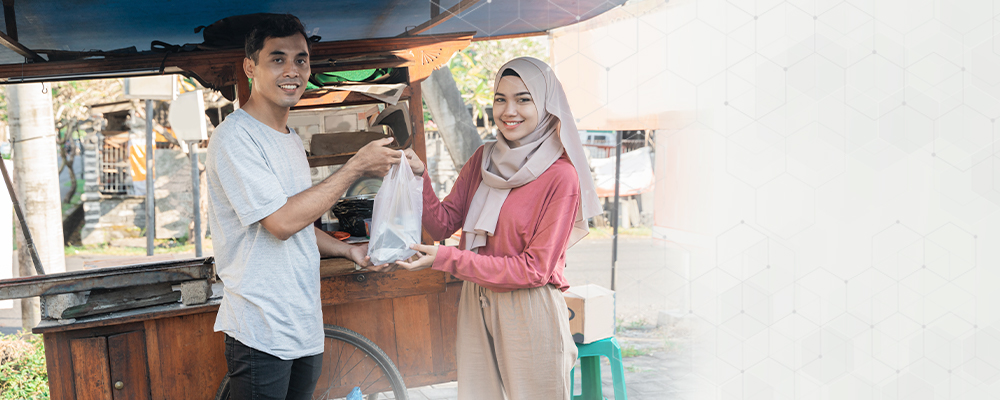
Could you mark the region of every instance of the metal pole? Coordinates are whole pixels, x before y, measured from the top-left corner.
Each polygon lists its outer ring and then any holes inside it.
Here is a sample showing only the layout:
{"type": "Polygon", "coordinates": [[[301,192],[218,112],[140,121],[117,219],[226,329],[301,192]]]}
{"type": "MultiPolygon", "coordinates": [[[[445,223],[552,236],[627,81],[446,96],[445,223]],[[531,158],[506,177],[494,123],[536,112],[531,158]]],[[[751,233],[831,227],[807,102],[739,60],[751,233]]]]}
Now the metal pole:
{"type": "Polygon", "coordinates": [[[154,136],[152,124],[153,105],[151,100],[145,100],[146,118],[146,184],[146,229],[147,255],[151,257],[154,253],[155,223],[155,207],[153,174],[154,156],[154,136]]]}
{"type": "Polygon", "coordinates": [[[190,141],[188,146],[192,164],[192,180],[193,208],[194,230],[196,257],[202,257],[202,244],[200,210],[200,173],[198,163],[198,154],[196,150],[199,141],[190,141]]]}
{"type": "Polygon", "coordinates": [[[16,195],[4,161],[0,158],[0,170],[2,174],[13,204],[14,210],[21,227],[27,249],[31,256],[37,275],[44,275],[45,273],[24,216],[16,195]]]}
{"type": "Polygon", "coordinates": [[[612,217],[613,225],[613,236],[612,263],[611,290],[615,290],[618,241],[619,217],[619,193],[620,181],[621,159],[621,147],[623,135],[623,131],[616,131],[617,138],[616,143],[616,158],[615,181],[614,210],[612,217]]]}

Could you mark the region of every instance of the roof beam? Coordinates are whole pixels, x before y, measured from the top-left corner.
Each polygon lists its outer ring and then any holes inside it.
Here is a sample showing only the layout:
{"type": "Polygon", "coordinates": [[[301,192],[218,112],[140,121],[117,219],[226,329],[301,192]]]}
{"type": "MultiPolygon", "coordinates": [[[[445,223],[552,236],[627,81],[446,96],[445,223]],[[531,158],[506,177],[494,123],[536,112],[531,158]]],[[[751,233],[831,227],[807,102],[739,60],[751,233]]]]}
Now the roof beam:
{"type": "Polygon", "coordinates": [[[35,52],[29,49],[8,35],[0,32],[0,44],[25,57],[34,61],[45,62],[45,59],[35,52]]]}
{"type": "Polygon", "coordinates": [[[3,10],[7,33],[0,32],[0,44],[31,60],[44,62],[46,60],[36,53],[18,42],[18,38],[14,8],[14,0],[3,0],[3,10]]]}
{"type": "Polygon", "coordinates": [[[18,37],[16,23],[14,8],[14,0],[3,0],[3,10],[5,21],[7,34],[16,41],[18,37]]]}
{"type": "MultiPolygon", "coordinates": [[[[425,32],[442,23],[453,16],[469,8],[480,1],[478,0],[460,0],[458,3],[444,12],[436,15],[426,22],[397,36],[400,37],[418,35],[425,32]]],[[[440,3],[439,0],[436,2],[432,0],[432,15],[435,4],[439,7],[440,3]]]]}
{"type": "MultiPolygon", "coordinates": [[[[233,68],[244,59],[246,53],[241,49],[171,53],[166,59],[164,54],[139,54],[97,59],[35,63],[0,64],[0,85],[18,83],[63,81],[180,73],[197,78],[205,87],[220,88],[236,84],[233,68]]],[[[449,34],[400,38],[384,38],[315,43],[311,50],[311,63],[313,72],[322,72],[369,68],[396,67],[410,67],[439,64],[447,59],[455,51],[466,47],[475,32],[461,32],[449,34]],[[444,59],[426,60],[434,48],[444,59]],[[372,59],[369,55],[378,55],[378,59],[372,59]]]]}
{"type": "Polygon", "coordinates": [[[440,13],[440,0],[430,0],[430,14],[431,18],[437,17],[440,13]]]}

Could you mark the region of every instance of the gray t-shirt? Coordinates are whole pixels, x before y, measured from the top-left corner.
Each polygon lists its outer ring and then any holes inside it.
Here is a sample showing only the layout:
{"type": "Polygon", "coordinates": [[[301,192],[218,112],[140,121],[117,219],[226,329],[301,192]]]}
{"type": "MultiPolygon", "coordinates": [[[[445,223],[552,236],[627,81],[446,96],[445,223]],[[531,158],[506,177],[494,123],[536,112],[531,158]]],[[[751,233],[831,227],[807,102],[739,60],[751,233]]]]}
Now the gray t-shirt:
{"type": "Polygon", "coordinates": [[[311,187],[310,171],[301,140],[295,132],[283,133],[266,126],[242,110],[237,110],[216,128],[209,144],[206,168],[209,203],[209,219],[218,273],[225,287],[214,330],[222,331],[248,346],[286,360],[323,353],[324,343],[320,294],[319,255],[314,229],[310,225],[283,242],[267,231],[259,221],[283,207],[288,198],[311,187]]]}

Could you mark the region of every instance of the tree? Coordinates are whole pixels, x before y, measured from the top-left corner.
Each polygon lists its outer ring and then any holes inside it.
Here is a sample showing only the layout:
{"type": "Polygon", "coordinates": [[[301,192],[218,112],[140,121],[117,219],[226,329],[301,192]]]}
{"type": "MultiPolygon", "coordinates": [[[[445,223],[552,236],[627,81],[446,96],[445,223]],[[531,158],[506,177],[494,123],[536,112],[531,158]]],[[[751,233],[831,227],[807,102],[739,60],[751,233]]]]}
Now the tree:
{"type": "Polygon", "coordinates": [[[93,132],[95,122],[99,125],[101,121],[94,121],[89,112],[89,105],[118,101],[123,99],[123,81],[119,79],[76,81],[53,83],[51,91],[55,107],[54,118],[60,159],[59,174],[68,169],[69,175],[70,191],[61,199],[65,210],[71,208],[79,202],[78,191],[82,184],[82,179],[76,178],[79,174],[74,168],[74,163],[76,156],[81,154],[81,139],[89,132],[93,132]]]}
{"type": "Polygon", "coordinates": [[[520,38],[514,39],[483,41],[473,42],[469,47],[455,54],[449,62],[449,67],[466,104],[472,106],[474,111],[473,118],[483,118],[487,133],[493,131],[485,108],[493,104],[493,80],[498,69],[506,62],[517,57],[529,56],[548,62],[548,51],[545,39],[537,38],[520,38]]]}

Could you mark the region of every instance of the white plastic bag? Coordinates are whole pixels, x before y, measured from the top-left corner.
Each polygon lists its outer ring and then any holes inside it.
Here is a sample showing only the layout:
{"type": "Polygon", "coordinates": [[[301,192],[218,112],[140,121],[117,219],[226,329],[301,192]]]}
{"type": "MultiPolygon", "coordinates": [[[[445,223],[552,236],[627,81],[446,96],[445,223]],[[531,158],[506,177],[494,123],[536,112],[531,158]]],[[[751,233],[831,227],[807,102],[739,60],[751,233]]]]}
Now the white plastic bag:
{"type": "Polygon", "coordinates": [[[422,177],[413,175],[404,154],[399,164],[392,167],[375,196],[373,214],[370,229],[370,238],[368,255],[375,266],[407,259],[417,253],[409,247],[421,241],[422,194],[423,184],[422,177]]]}

